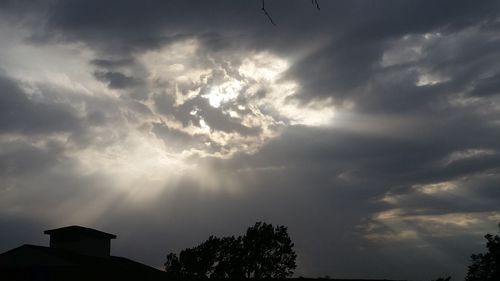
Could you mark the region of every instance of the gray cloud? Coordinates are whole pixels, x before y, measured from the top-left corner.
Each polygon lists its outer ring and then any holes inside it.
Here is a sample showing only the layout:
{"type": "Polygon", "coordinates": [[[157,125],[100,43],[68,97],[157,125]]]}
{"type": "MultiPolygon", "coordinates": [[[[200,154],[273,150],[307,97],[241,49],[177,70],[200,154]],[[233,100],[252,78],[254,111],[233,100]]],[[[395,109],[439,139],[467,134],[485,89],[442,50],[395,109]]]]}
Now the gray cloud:
{"type": "Polygon", "coordinates": [[[500,74],[495,74],[495,75],[480,79],[480,80],[476,81],[476,83],[473,89],[470,93],[471,95],[478,96],[483,96],[496,95],[500,93],[498,91],[500,86],[499,82],[500,74]]]}
{"type": "Polygon", "coordinates": [[[97,79],[106,83],[107,83],[108,87],[112,88],[113,89],[121,89],[126,88],[133,87],[139,84],[139,82],[135,79],[124,74],[119,72],[110,72],[112,71],[106,72],[96,71],[94,74],[97,79]]]}
{"type": "Polygon", "coordinates": [[[134,63],[134,60],[130,58],[127,58],[123,59],[112,60],[108,59],[96,59],[92,60],[92,64],[97,65],[95,66],[101,67],[107,69],[114,69],[130,65],[130,64],[134,63]]]}
{"type": "Polygon", "coordinates": [[[166,124],[158,123],[153,123],[152,131],[158,138],[163,139],[167,148],[179,151],[181,151],[184,149],[193,147],[202,149],[205,145],[204,142],[210,141],[202,136],[193,136],[184,132],[171,128],[169,128],[166,124]]]}
{"type": "Polygon", "coordinates": [[[2,75],[0,79],[0,130],[4,133],[10,132],[33,133],[47,133],[77,130],[80,125],[78,118],[73,112],[72,108],[68,105],[55,102],[51,100],[44,100],[43,97],[37,101],[36,93],[30,100],[25,93],[16,82],[2,75]]]}

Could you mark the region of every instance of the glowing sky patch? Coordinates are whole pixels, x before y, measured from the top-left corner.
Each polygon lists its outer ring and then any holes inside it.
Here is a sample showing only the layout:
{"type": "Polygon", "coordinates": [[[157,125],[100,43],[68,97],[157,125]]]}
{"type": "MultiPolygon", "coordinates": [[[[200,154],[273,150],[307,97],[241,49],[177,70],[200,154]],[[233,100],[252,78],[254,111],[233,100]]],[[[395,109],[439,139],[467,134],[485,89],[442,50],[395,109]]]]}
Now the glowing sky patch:
{"type": "Polygon", "coordinates": [[[159,113],[163,108],[150,107],[166,125],[191,135],[196,134],[204,136],[209,144],[206,151],[201,148],[186,146],[184,150],[203,155],[226,156],[238,152],[253,152],[267,141],[279,134],[279,129],[288,124],[293,125],[299,124],[311,126],[327,125],[333,120],[333,107],[311,103],[305,105],[292,99],[300,86],[294,80],[282,80],[283,74],[290,68],[286,60],[268,52],[243,54],[243,58],[239,62],[227,61],[223,58],[211,57],[197,51],[200,47],[200,43],[191,39],[167,46],[161,50],[146,53],[141,59],[149,74],[149,88],[172,99],[172,112],[159,113]],[[227,130],[210,126],[210,119],[215,115],[229,123],[227,130]],[[178,126],[179,117],[175,110],[187,110],[192,118],[183,126],[178,126]],[[204,68],[196,62],[202,59],[210,60],[210,68],[204,68]],[[243,130],[260,130],[260,133],[247,135],[243,130]],[[212,109],[208,108],[199,98],[206,100],[212,109]],[[217,151],[209,151],[215,146],[222,147],[217,151]]]}

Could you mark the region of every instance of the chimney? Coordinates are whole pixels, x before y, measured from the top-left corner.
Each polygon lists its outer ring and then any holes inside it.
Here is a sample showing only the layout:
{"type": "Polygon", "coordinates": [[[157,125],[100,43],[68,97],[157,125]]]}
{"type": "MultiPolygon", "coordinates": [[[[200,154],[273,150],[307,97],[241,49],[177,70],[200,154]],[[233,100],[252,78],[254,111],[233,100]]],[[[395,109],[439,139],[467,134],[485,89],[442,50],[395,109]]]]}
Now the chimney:
{"type": "Polygon", "coordinates": [[[92,229],[79,226],[70,226],[44,231],[44,234],[50,235],[50,248],[65,250],[84,255],[103,257],[110,257],[110,249],[111,239],[115,239],[116,235],[111,234],[92,229]]]}

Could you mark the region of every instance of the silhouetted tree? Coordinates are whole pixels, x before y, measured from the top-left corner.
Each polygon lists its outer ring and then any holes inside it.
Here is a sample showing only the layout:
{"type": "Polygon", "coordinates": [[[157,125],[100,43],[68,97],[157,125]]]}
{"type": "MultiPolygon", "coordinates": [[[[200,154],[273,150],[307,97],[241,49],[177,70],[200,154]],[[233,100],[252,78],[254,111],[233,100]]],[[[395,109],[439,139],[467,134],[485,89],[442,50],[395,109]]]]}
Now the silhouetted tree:
{"type": "Polygon", "coordinates": [[[296,257],[291,240],[287,232],[287,228],[283,226],[274,227],[270,224],[258,222],[254,226],[248,228],[245,235],[236,237],[232,236],[220,238],[210,236],[208,240],[195,247],[182,250],[178,255],[170,253],[165,264],[165,271],[175,277],[188,278],[283,278],[291,275],[296,266],[295,262],[296,257]]]}
{"type": "Polygon", "coordinates": [[[475,254],[471,255],[472,263],[469,267],[465,280],[468,281],[496,281],[500,280],[500,237],[497,235],[486,234],[485,237],[487,241],[486,245],[487,249],[486,253],[475,254]]]}
{"type": "Polygon", "coordinates": [[[431,281],[450,281],[451,279],[451,277],[449,276],[447,277],[442,277],[431,281]]]}
{"type": "Polygon", "coordinates": [[[218,258],[218,254],[221,247],[221,240],[211,235],[208,240],[197,246],[192,248],[188,248],[181,251],[178,256],[172,252],[167,256],[167,260],[165,264],[166,271],[175,277],[198,278],[203,278],[212,275],[215,269],[218,258]]]}
{"type": "Polygon", "coordinates": [[[167,255],[166,261],[164,265],[167,270],[167,272],[169,272],[172,274],[176,274],[180,272],[181,270],[181,264],[176,254],[172,253],[171,253],[167,255]]]}
{"type": "Polygon", "coordinates": [[[243,278],[245,275],[244,267],[245,269],[244,253],[244,249],[242,245],[242,237],[240,236],[236,238],[233,236],[229,237],[224,237],[220,239],[221,242],[220,247],[218,250],[218,256],[217,265],[213,273],[210,277],[219,278],[243,278]]]}
{"type": "Polygon", "coordinates": [[[245,277],[250,278],[283,278],[292,274],[296,266],[295,261],[296,255],[293,249],[293,244],[287,233],[287,228],[283,226],[278,226],[275,228],[270,224],[258,222],[252,227],[248,228],[243,240],[243,247],[245,255],[244,264],[245,262],[245,277]]]}

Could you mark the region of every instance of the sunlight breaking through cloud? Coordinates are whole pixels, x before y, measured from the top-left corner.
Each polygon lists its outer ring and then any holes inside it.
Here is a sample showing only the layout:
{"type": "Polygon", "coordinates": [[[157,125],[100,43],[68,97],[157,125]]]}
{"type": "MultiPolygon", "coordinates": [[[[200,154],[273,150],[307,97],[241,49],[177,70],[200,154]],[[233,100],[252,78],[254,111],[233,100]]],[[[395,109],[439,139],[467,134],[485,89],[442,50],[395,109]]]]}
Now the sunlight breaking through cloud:
{"type": "MultiPolygon", "coordinates": [[[[234,59],[235,55],[219,56],[209,55],[204,52],[202,43],[193,38],[168,45],[162,49],[145,53],[140,59],[148,73],[148,85],[154,93],[151,99],[146,102],[162,123],[172,134],[183,134],[199,138],[199,142],[185,145],[179,149],[186,155],[228,157],[237,152],[252,153],[269,140],[278,135],[283,126],[300,124],[310,126],[328,125],[332,120],[334,112],[333,106],[313,103],[303,104],[293,98],[299,87],[298,82],[282,77],[290,66],[286,60],[268,52],[239,54],[239,59],[234,59]]],[[[168,136],[163,136],[167,147],[170,140],[168,136]]]]}
{"type": "MultiPolygon", "coordinates": [[[[69,207],[69,203],[44,214],[44,219],[65,216],[67,220],[90,222],[102,215],[117,197],[136,209],[153,200],[159,195],[174,190],[178,180],[189,178],[196,179],[199,186],[209,190],[227,188],[228,182],[222,183],[217,172],[199,165],[200,159],[207,157],[227,159],[238,153],[255,153],[270,140],[279,135],[289,125],[323,126],[332,122],[334,110],[330,104],[300,103],[293,98],[300,85],[291,79],[284,79],[284,74],[290,66],[287,60],[269,52],[241,51],[219,55],[207,53],[202,42],[194,38],[177,40],[158,49],[138,54],[131,58],[121,59],[96,59],[97,54],[83,44],[58,44],[49,48],[27,44],[20,35],[9,34],[10,42],[16,42],[20,47],[2,49],[0,59],[8,69],[7,75],[18,80],[19,94],[36,109],[47,110],[60,106],[74,126],[31,137],[21,133],[2,135],[3,153],[18,153],[18,149],[29,149],[42,156],[55,150],[59,153],[55,159],[47,159],[79,179],[82,185],[89,185],[93,187],[74,187],[75,192],[82,193],[81,199],[68,201],[82,210],[77,217],[63,215],[69,207]],[[83,203],[87,198],[87,192],[102,193],[87,209],[83,203]],[[15,147],[13,143],[23,143],[24,147],[15,147]],[[11,146],[14,152],[4,151],[11,146]],[[98,184],[90,181],[98,178],[98,184]]],[[[5,205],[20,204],[27,199],[17,191],[35,184],[31,179],[15,179],[8,176],[0,176],[5,185],[1,191],[5,205]]],[[[53,169],[44,173],[45,179],[61,182],[57,189],[62,195],[73,187],[59,178],[60,174],[53,169]]],[[[40,209],[0,207],[0,211],[16,215],[26,215],[31,212],[41,214],[40,209]]],[[[231,192],[236,192],[239,183],[231,182],[231,192]]],[[[0,45],[12,44],[4,40],[0,45]]]]}

